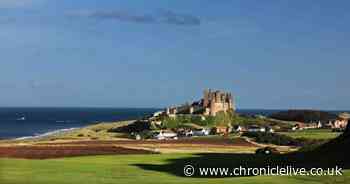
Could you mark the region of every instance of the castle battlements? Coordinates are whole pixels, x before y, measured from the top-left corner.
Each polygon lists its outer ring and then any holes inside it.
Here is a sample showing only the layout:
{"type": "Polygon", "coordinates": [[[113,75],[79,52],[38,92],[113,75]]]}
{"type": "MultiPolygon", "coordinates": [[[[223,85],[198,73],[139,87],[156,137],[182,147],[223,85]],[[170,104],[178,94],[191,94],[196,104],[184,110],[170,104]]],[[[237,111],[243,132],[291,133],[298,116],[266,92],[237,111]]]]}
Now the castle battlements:
{"type": "Polygon", "coordinates": [[[205,115],[210,115],[215,116],[217,112],[223,111],[224,112],[230,111],[230,110],[234,111],[235,110],[235,106],[233,100],[232,94],[228,92],[224,92],[219,90],[213,91],[210,89],[208,89],[204,91],[204,93],[202,101],[202,105],[205,110],[204,116],[205,115]]]}
{"type": "Polygon", "coordinates": [[[191,103],[193,104],[182,105],[184,106],[171,107],[166,109],[166,114],[170,116],[173,116],[177,114],[192,114],[209,115],[214,116],[219,112],[224,112],[235,111],[235,106],[232,94],[228,92],[217,90],[206,89],[203,94],[203,98],[201,100],[191,103]]]}

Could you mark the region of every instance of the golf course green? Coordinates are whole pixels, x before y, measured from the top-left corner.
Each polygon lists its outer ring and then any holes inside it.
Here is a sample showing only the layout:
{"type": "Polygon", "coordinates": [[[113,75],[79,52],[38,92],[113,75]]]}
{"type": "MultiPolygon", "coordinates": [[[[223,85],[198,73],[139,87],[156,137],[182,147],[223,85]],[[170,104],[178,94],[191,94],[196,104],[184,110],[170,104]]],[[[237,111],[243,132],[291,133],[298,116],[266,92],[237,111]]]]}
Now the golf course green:
{"type": "MultiPolygon", "coordinates": [[[[269,183],[280,184],[310,183],[314,184],[329,183],[350,183],[350,171],[345,171],[343,176],[263,176],[241,177],[215,178],[187,177],[175,174],[170,170],[182,170],[181,165],[180,168],[171,167],[171,165],[167,168],[167,164],[173,160],[180,160],[186,158],[195,158],[199,155],[189,154],[155,154],[151,155],[120,155],[98,156],[73,157],[69,158],[41,160],[13,159],[0,158],[0,183],[3,184],[92,184],[170,184],[182,184],[186,183],[197,184],[212,184],[229,183],[252,184],[258,183],[265,184],[269,183]]],[[[241,159],[233,157],[228,159],[241,159]]]]}

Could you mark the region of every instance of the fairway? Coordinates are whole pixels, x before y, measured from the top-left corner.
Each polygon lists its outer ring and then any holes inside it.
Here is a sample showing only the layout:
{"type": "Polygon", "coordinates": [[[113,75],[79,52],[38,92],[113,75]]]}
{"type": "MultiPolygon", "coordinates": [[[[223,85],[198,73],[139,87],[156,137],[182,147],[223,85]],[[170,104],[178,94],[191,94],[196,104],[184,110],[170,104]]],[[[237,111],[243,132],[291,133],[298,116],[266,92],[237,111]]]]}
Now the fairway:
{"type": "Polygon", "coordinates": [[[298,138],[313,139],[318,139],[322,140],[327,139],[331,139],[335,138],[341,134],[340,132],[332,132],[332,130],[328,129],[315,129],[313,130],[305,130],[289,132],[282,132],[281,134],[287,135],[294,138],[298,138]]]}
{"type": "MultiPolygon", "coordinates": [[[[242,177],[228,178],[190,178],[183,176],[174,175],[168,170],[175,169],[181,170],[183,168],[169,168],[163,171],[160,168],[171,160],[192,157],[197,157],[197,155],[187,154],[160,154],[158,155],[130,155],[108,156],[96,156],[76,157],[60,159],[40,160],[10,159],[0,159],[0,184],[75,184],[79,183],[92,184],[111,184],[113,183],[122,184],[181,184],[185,183],[200,184],[240,183],[244,184],[253,183],[259,183],[263,184],[272,183],[278,184],[283,183],[310,183],[314,184],[321,183],[350,183],[350,172],[346,171],[344,176],[310,177],[305,177],[299,176],[295,177],[277,176],[242,177]],[[159,170],[146,169],[139,165],[151,165],[159,170]]],[[[234,158],[224,158],[227,159],[236,159],[234,158]]]]}

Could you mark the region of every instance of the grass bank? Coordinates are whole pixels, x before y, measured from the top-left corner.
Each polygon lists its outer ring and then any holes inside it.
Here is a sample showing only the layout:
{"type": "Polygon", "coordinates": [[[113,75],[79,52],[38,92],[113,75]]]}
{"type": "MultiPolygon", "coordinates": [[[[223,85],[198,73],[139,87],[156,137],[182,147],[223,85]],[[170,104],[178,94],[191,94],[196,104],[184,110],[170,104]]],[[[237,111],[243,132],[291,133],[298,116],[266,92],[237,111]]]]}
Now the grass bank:
{"type": "Polygon", "coordinates": [[[281,134],[289,136],[293,138],[298,138],[311,139],[328,140],[333,139],[337,137],[342,133],[340,132],[332,132],[332,130],[330,129],[311,129],[309,130],[305,130],[289,132],[281,132],[281,134]]]}

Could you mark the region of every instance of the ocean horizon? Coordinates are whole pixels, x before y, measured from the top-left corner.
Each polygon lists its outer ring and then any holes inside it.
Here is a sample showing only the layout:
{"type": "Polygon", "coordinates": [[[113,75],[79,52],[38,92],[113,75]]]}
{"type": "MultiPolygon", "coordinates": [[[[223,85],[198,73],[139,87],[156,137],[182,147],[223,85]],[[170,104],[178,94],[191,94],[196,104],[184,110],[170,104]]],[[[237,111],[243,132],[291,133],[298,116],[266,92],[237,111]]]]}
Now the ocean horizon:
{"type": "MultiPolygon", "coordinates": [[[[163,109],[159,108],[116,108],[94,107],[0,107],[0,139],[21,139],[48,135],[59,132],[66,131],[102,122],[112,122],[138,119],[163,109]]],[[[238,109],[237,112],[241,114],[250,115],[258,114],[267,116],[273,113],[286,110],[288,109],[238,109]]],[[[331,113],[350,112],[346,110],[344,111],[335,110],[323,110],[331,113]]]]}

